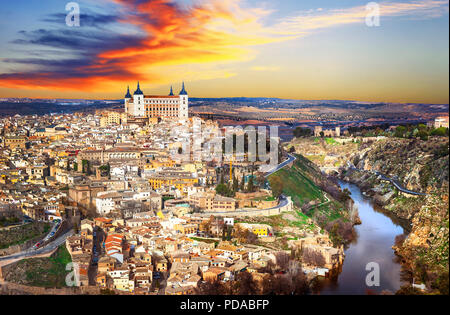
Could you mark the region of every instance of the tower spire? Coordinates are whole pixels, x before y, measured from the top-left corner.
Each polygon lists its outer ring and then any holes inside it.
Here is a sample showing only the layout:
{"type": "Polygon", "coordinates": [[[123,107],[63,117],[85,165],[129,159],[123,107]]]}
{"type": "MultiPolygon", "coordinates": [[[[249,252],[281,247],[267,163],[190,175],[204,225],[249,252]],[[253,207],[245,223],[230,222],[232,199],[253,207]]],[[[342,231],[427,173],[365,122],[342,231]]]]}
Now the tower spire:
{"type": "Polygon", "coordinates": [[[127,91],[127,95],[126,93],[125,98],[132,98],[132,96],[131,96],[129,87],[128,85],[127,91]]]}
{"type": "Polygon", "coordinates": [[[180,95],[187,95],[188,94],[185,89],[185,85],[184,80],[182,84],[182,89],[180,93],[180,95]]]}
{"type": "Polygon", "coordinates": [[[143,95],[143,93],[140,88],[140,82],[138,81],[137,89],[134,94],[137,95],[143,95]]]}
{"type": "Polygon", "coordinates": [[[173,90],[173,86],[171,86],[170,91],[169,97],[170,96],[174,96],[173,90]]]}

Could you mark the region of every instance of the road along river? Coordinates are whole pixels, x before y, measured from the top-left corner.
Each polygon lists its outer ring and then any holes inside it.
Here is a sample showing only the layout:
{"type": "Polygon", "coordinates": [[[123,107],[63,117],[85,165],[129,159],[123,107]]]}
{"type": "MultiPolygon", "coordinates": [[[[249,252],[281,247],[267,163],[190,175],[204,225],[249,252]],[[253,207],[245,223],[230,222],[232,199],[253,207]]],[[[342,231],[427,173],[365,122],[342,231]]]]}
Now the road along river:
{"type": "Polygon", "coordinates": [[[348,247],[345,252],[346,256],[342,268],[342,272],[337,276],[332,279],[318,279],[315,294],[328,295],[359,295],[368,294],[369,292],[380,293],[384,290],[388,290],[394,293],[399,289],[403,283],[401,279],[401,275],[402,269],[392,248],[394,244],[396,236],[404,233],[402,226],[408,226],[403,222],[390,218],[381,212],[377,206],[372,203],[369,199],[362,195],[360,190],[356,185],[340,182],[341,189],[347,188],[351,191],[351,196],[358,208],[362,224],[355,227],[357,234],[355,240],[348,247]],[[377,282],[377,266],[379,266],[379,286],[372,286],[374,281],[377,282]]]}

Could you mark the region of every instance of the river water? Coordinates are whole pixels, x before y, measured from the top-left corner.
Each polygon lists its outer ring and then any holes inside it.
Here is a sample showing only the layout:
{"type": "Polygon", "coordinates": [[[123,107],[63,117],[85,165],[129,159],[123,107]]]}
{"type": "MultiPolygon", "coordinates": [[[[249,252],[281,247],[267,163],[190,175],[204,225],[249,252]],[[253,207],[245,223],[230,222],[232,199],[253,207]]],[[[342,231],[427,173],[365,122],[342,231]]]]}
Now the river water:
{"type": "Polygon", "coordinates": [[[402,284],[401,275],[401,267],[392,249],[396,236],[404,233],[404,229],[400,226],[400,222],[387,216],[380,211],[369,199],[362,195],[360,190],[356,185],[340,182],[341,189],[347,188],[351,191],[351,196],[359,210],[359,214],[362,224],[354,227],[357,233],[356,239],[349,245],[345,251],[346,256],[342,268],[342,272],[337,276],[332,279],[320,279],[317,284],[316,293],[323,295],[362,295],[370,292],[379,293],[384,290],[388,290],[394,293],[399,289],[402,284]],[[369,279],[374,280],[371,273],[374,269],[373,268],[366,271],[366,265],[372,262],[379,264],[379,286],[367,286],[366,278],[369,274],[369,279]]]}

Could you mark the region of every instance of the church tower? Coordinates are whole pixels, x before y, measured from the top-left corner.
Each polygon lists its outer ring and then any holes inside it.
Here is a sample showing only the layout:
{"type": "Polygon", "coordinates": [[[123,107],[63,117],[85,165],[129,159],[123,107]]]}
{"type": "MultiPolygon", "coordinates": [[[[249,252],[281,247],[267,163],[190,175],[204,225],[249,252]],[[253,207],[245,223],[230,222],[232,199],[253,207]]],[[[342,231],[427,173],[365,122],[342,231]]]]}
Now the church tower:
{"type": "Polygon", "coordinates": [[[129,105],[129,101],[130,101],[132,97],[130,93],[129,86],[128,87],[127,92],[124,98],[125,100],[125,113],[130,113],[129,105]]]}
{"type": "Polygon", "coordinates": [[[133,97],[134,107],[134,111],[133,115],[136,117],[145,117],[145,113],[144,94],[140,88],[140,84],[138,81],[137,89],[134,93],[133,97]]]}
{"type": "Polygon", "coordinates": [[[182,89],[179,94],[180,99],[179,110],[179,119],[181,120],[188,119],[188,105],[189,99],[188,94],[185,89],[185,84],[183,81],[182,85],[182,89]]]}

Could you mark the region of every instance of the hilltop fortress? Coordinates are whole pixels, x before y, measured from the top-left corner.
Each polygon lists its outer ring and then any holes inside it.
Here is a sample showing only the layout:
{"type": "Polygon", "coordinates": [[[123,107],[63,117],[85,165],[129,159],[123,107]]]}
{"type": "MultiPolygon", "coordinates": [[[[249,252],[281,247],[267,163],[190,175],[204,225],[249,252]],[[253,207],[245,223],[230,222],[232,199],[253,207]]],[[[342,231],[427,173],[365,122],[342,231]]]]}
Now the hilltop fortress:
{"type": "Polygon", "coordinates": [[[181,90],[178,96],[174,95],[172,86],[169,95],[165,96],[151,95],[144,95],[143,91],[140,89],[140,85],[138,81],[137,88],[132,97],[129,88],[125,97],[125,113],[134,118],[165,118],[183,120],[188,119],[188,106],[189,101],[188,94],[185,89],[184,81],[181,90]]]}

